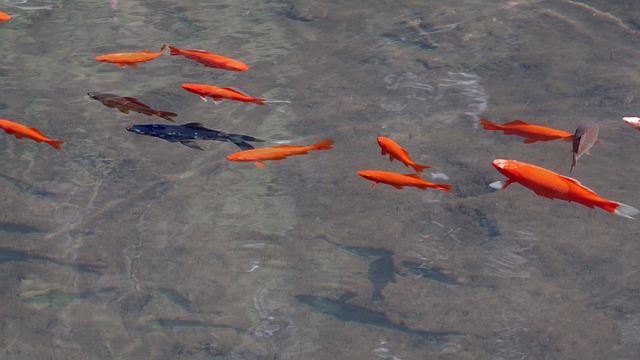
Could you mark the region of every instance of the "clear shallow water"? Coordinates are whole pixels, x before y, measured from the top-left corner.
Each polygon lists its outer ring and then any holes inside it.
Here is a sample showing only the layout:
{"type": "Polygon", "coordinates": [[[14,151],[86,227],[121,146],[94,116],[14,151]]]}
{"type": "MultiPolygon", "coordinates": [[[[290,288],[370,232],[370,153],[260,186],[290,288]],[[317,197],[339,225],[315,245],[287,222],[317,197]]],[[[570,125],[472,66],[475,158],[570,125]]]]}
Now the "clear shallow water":
{"type": "Polygon", "coordinates": [[[634,153],[640,134],[620,120],[637,114],[638,12],[632,3],[588,2],[592,9],[571,1],[517,4],[465,1],[346,3],[299,2],[207,3],[120,0],[116,2],[1,1],[0,8],[14,18],[0,26],[1,117],[38,127],[45,135],[66,141],[59,153],[49,146],[2,135],[0,242],[2,358],[179,358],[292,359],[449,358],[454,359],[635,358],[640,340],[637,263],[639,254],[637,222],[574,204],[544,199],[517,185],[496,193],[486,185],[502,178],[489,163],[496,158],[515,158],[567,174],[571,161],[567,142],[522,144],[522,139],[477,129],[478,116],[502,123],[516,118],[571,131],[585,119],[598,123],[603,144],[581,159],[572,175],[604,197],[640,206],[634,183],[634,153]],[[165,121],[136,114],[121,114],[86,97],[88,91],[104,91],[137,98],[160,109],[178,112],[177,123],[198,121],[213,129],[305,144],[332,137],[336,149],[269,163],[266,170],[224,160],[235,149],[233,144],[201,141],[203,152],[126,132],[126,125],[165,121]],[[444,174],[455,187],[451,194],[380,186],[373,189],[355,173],[363,168],[404,172],[405,168],[380,156],[376,135],[394,137],[417,161],[434,166],[424,174],[444,174]],[[160,48],[163,42],[185,48],[200,48],[237,58],[252,66],[246,73],[233,73],[207,68],[182,58],[164,56],[131,70],[93,61],[101,53],[160,48]],[[267,106],[224,102],[216,107],[179,88],[185,81],[237,87],[251,94],[293,101],[289,105],[267,106]]]}

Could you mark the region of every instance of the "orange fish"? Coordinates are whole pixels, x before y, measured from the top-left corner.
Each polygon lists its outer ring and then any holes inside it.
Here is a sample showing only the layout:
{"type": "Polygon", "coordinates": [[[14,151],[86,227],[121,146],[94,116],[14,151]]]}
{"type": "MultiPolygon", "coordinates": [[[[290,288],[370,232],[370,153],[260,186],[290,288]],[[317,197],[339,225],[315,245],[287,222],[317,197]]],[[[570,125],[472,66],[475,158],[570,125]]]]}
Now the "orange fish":
{"type": "Polygon", "coordinates": [[[395,187],[402,190],[404,186],[410,186],[419,188],[425,190],[428,188],[434,188],[441,191],[448,192],[452,187],[452,185],[446,184],[440,184],[428,182],[419,177],[417,174],[403,174],[391,172],[374,170],[363,170],[358,171],[358,175],[375,183],[370,186],[373,188],[379,183],[384,183],[395,187]]]}
{"type": "Polygon", "coordinates": [[[234,153],[225,158],[230,161],[253,162],[257,167],[262,168],[266,166],[262,161],[271,160],[282,160],[289,156],[306,154],[310,151],[315,150],[325,150],[332,149],[333,140],[326,140],[307,146],[298,146],[282,145],[271,147],[246,150],[234,153]]]}
{"type": "Polygon", "coordinates": [[[6,13],[0,11],[0,21],[6,21],[11,19],[10,15],[6,13]]]}
{"type": "Polygon", "coordinates": [[[265,104],[266,99],[262,98],[254,98],[236,89],[230,88],[228,87],[222,88],[214,86],[202,84],[182,84],[182,88],[186,90],[200,95],[202,99],[206,101],[206,97],[212,98],[216,104],[225,99],[233,100],[243,102],[249,102],[261,105],[265,104]]]}
{"type": "Polygon", "coordinates": [[[490,122],[484,119],[480,119],[479,122],[485,130],[502,130],[505,135],[515,135],[525,137],[524,143],[528,144],[540,141],[549,141],[559,139],[563,139],[566,141],[572,141],[572,134],[564,131],[542,126],[529,124],[520,120],[512,121],[501,125],[490,122]]]}
{"type": "Polygon", "coordinates": [[[417,173],[421,173],[425,169],[431,166],[421,165],[416,163],[409,157],[409,153],[392,140],[388,138],[380,136],[376,139],[378,143],[381,148],[381,154],[384,156],[388,154],[391,162],[395,159],[401,162],[406,166],[412,166],[417,173]]]}
{"type": "Polygon", "coordinates": [[[559,199],[571,202],[576,202],[590,208],[599,207],[607,211],[624,217],[631,218],[639,213],[640,211],[634,207],[602,198],[593,191],[587,188],[575,179],[563,176],[549,170],[533,165],[513,160],[496,159],[491,163],[499,172],[509,178],[503,183],[499,181],[489,185],[493,188],[503,189],[512,183],[517,182],[533,191],[538,195],[552,199],[559,199]]]}
{"type": "Polygon", "coordinates": [[[184,49],[180,49],[173,46],[169,46],[171,56],[182,55],[189,59],[197,61],[206,67],[236,71],[244,71],[250,68],[246,64],[236,60],[219,55],[210,53],[202,50],[184,49]]]}
{"type": "Polygon", "coordinates": [[[95,60],[102,62],[107,62],[115,64],[120,67],[128,66],[133,68],[137,68],[137,63],[150,61],[155,59],[163,53],[167,46],[168,45],[164,44],[159,52],[153,52],[149,50],[143,50],[138,52],[122,53],[106,54],[100,55],[95,57],[95,60]]]}
{"type": "Polygon", "coordinates": [[[52,140],[44,136],[40,131],[35,128],[30,128],[20,124],[4,119],[0,119],[0,129],[2,129],[8,134],[13,134],[16,138],[20,139],[26,137],[34,140],[37,142],[45,142],[57,149],[60,150],[60,145],[65,142],[58,140],[52,140]]]}

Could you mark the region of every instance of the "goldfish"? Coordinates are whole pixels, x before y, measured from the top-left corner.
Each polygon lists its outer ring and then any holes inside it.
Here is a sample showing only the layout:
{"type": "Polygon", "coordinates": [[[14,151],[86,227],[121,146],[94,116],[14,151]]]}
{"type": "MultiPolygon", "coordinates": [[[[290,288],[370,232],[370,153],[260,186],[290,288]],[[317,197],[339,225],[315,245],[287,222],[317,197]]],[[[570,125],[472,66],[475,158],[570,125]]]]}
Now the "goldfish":
{"type": "Polygon", "coordinates": [[[134,98],[130,97],[122,97],[118,95],[105,93],[90,92],[86,94],[93,99],[99,101],[105,106],[117,109],[123,113],[127,114],[132,111],[144,114],[150,116],[155,115],[172,122],[176,122],[172,117],[178,116],[176,113],[158,110],[154,109],[134,98]]]}
{"type": "Polygon", "coordinates": [[[192,140],[212,140],[232,142],[241,149],[246,150],[255,148],[247,141],[261,142],[265,141],[251,136],[236,134],[232,134],[206,128],[200,123],[188,123],[181,125],[148,124],[128,126],[126,129],[131,132],[136,134],[157,137],[169,142],[178,142],[185,146],[200,150],[204,150],[192,140]]]}
{"type": "Polygon", "coordinates": [[[106,54],[100,55],[95,57],[95,60],[102,62],[107,62],[115,64],[120,67],[128,66],[133,68],[137,68],[137,63],[143,62],[147,62],[155,59],[161,55],[165,50],[168,45],[164,44],[159,52],[153,52],[149,50],[144,50],[136,52],[122,53],[106,54]]]}
{"type": "Polygon", "coordinates": [[[58,140],[52,140],[44,136],[40,131],[35,128],[30,128],[18,123],[3,119],[0,119],[0,129],[2,129],[8,134],[12,134],[19,139],[25,137],[29,138],[37,142],[45,142],[55,148],[60,150],[60,145],[65,142],[58,140]]]}
{"type": "Polygon", "coordinates": [[[11,16],[8,14],[0,11],[0,21],[7,21],[11,19],[11,16]]]}
{"type": "Polygon", "coordinates": [[[308,151],[319,150],[325,150],[332,149],[333,140],[325,140],[308,146],[302,146],[280,145],[271,147],[248,150],[237,152],[229,155],[225,158],[230,161],[250,162],[254,162],[255,166],[261,168],[266,166],[263,161],[270,160],[283,160],[289,156],[296,155],[308,154],[308,151]]]}
{"type": "Polygon", "coordinates": [[[401,162],[406,166],[412,166],[417,173],[421,173],[425,169],[431,166],[421,165],[416,163],[409,157],[409,153],[398,145],[395,141],[385,137],[380,136],[376,139],[378,143],[381,148],[381,154],[384,156],[388,154],[389,156],[389,160],[392,161],[396,159],[401,162]]]}
{"type": "Polygon", "coordinates": [[[597,124],[590,122],[585,122],[578,126],[573,136],[572,151],[573,156],[572,160],[572,164],[570,169],[570,173],[571,173],[581,155],[585,153],[589,155],[589,151],[594,144],[600,144],[601,142],[598,138],[599,129],[597,124]]]}
{"type": "Polygon", "coordinates": [[[502,130],[505,135],[517,135],[525,138],[524,143],[528,144],[540,141],[549,141],[559,139],[563,139],[566,141],[572,141],[572,134],[565,131],[555,129],[543,126],[536,125],[532,125],[520,120],[512,121],[501,125],[490,122],[484,119],[480,119],[479,122],[485,130],[502,130]]]}
{"type": "Polygon", "coordinates": [[[431,183],[424,180],[417,174],[403,174],[391,172],[374,170],[362,170],[357,172],[359,176],[374,182],[371,186],[371,188],[375,187],[379,182],[393,186],[398,189],[403,189],[404,186],[416,187],[425,190],[428,188],[434,188],[441,191],[448,192],[452,187],[452,185],[446,184],[431,183]]]}
{"type": "Polygon", "coordinates": [[[639,130],[640,130],[640,117],[623,117],[623,121],[624,121],[633,127],[639,130]]]}
{"type": "Polygon", "coordinates": [[[224,99],[233,100],[243,102],[249,102],[264,106],[265,103],[282,102],[288,102],[290,101],[278,100],[273,100],[261,98],[254,98],[239,90],[227,87],[223,88],[202,84],[182,84],[182,88],[188,91],[198,94],[202,99],[206,101],[206,97],[211,97],[216,105],[224,99]]]}
{"type": "Polygon", "coordinates": [[[519,183],[532,191],[538,195],[551,199],[558,199],[581,204],[590,208],[599,207],[604,210],[626,218],[632,218],[640,212],[640,210],[628,205],[605,199],[601,197],[593,191],[584,186],[577,180],[569,177],[563,176],[547,169],[515,160],[497,159],[491,163],[499,172],[509,178],[504,182],[498,181],[490,184],[491,188],[502,189],[513,183],[519,183]]]}
{"type": "Polygon", "coordinates": [[[236,71],[244,71],[250,68],[246,64],[234,59],[200,50],[186,49],[181,49],[173,46],[169,46],[171,56],[175,56],[182,55],[189,59],[197,61],[206,67],[236,71]]]}

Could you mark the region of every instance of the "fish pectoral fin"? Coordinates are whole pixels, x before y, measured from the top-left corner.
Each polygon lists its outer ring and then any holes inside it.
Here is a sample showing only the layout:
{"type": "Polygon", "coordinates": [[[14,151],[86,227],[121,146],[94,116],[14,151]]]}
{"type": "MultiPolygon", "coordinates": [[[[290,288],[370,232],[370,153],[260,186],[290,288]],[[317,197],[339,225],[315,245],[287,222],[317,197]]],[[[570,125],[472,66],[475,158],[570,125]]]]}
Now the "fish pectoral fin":
{"type": "Polygon", "coordinates": [[[208,101],[206,97],[201,95],[202,96],[200,96],[203,101],[208,102],[208,101]]]}
{"type": "Polygon", "coordinates": [[[524,140],[525,145],[526,144],[530,144],[538,141],[538,139],[530,138],[528,138],[524,140]]]}
{"type": "Polygon", "coordinates": [[[220,104],[221,103],[223,99],[221,98],[214,98],[213,101],[214,105],[216,105],[216,106],[220,104]]]}
{"type": "Polygon", "coordinates": [[[122,64],[122,66],[118,65],[121,67],[128,66],[132,68],[137,68],[137,63],[131,63],[129,64],[122,64]]]}
{"type": "Polygon", "coordinates": [[[369,187],[371,188],[373,188],[379,183],[375,182],[369,187]]]}
{"type": "Polygon", "coordinates": [[[604,143],[599,139],[598,138],[595,142],[596,145],[601,145],[604,143]]]}
{"type": "Polygon", "coordinates": [[[402,190],[404,187],[403,185],[391,185],[398,189],[402,190]]]}
{"type": "Polygon", "coordinates": [[[179,140],[179,141],[181,144],[194,149],[203,150],[195,141],[191,140],[179,140]]]}
{"type": "Polygon", "coordinates": [[[257,161],[258,162],[254,162],[254,165],[259,168],[265,168],[266,166],[267,165],[263,162],[257,161]]]}

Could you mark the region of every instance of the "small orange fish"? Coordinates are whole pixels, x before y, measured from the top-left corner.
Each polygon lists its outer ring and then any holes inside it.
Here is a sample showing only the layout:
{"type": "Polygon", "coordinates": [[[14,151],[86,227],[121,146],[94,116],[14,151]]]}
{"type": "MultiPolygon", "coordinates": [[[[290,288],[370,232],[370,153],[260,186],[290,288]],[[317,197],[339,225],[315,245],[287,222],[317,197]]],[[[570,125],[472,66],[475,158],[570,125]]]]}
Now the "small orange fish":
{"type": "Polygon", "coordinates": [[[10,15],[6,13],[0,11],[0,21],[7,21],[11,19],[10,15]]]}
{"type": "Polygon", "coordinates": [[[333,140],[326,140],[307,146],[298,146],[282,145],[265,148],[259,148],[241,151],[231,154],[225,158],[230,161],[253,162],[257,167],[262,168],[266,166],[263,161],[270,160],[282,160],[289,156],[296,155],[308,154],[308,151],[317,150],[325,150],[332,149],[333,140]]]}
{"type": "Polygon", "coordinates": [[[371,186],[371,188],[375,187],[379,182],[393,186],[398,189],[403,189],[404,186],[416,187],[425,190],[428,188],[434,188],[441,191],[448,192],[452,187],[452,185],[446,184],[440,184],[428,182],[419,177],[417,174],[403,174],[391,172],[374,170],[363,170],[358,171],[358,175],[374,182],[371,186]]]}
{"type": "Polygon", "coordinates": [[[197,61],[206,67],[236,71],[244,71],[250,69],[245,63],[223,56],[207,52],[202,50],[186,49],[181,49],[173,46],[169,46],[171,56],[182,55],[189,59],[197,61]]]}
{"type": "Polygon", "coordinates": [[[496,159],[491,164],[502,174],[509,178],[503,184],[500,180],[489,185],[493,188],[503,189],[512,183],[517,182],[533,191],[538,195],[552,199],[559,199],[571,202],[576,202],[590,208],[599,207],[607,211],[627,218],[631,218],[640,212],[638,209],[618,202],[608,200],[601,197],[593,191],[587,188],[575,179],[563,176],[549,170],[533,165],[514,160],[496,159]]]}
{"type": "Polygon", "coordinates": [[[60,145],[65,142],[58,140],[52,140],[44,136],[40,131],[35,128],[30,128],[20,124],[4,119],[0,119],[0,129],[2,129],[8,134],[13,134],[16,138],[20,139],[26,137],[36,141],[37,142],[45,142],[57,149],[60,150],[60,145]]]}
{"type": "Polygon", "coordinates": [[[233,100],[243,102],[249,102],[261,105],[265,104],[266,99],[262,98],[254,98],[236,89],[226,87],[222,88],[214,86],[202,84],[182,84],[182,88],[193,93],[199,94],[201,98],[206,101],[206,97],[212,98],[216,104],[225,99],[233,100]]]}
{"type": "Polygon", "coordinates": [[[416,163],[409,157],[409,153],[401,147],[394,141],[390,139],[385,137],[380,136],[376,139],[378,143],[381,148],[381,154],[384,156],[388,154],[391,162],[395,159],[401,162],[406,166],[412,166],[417,173],[421,173],[425,169],[431,166],[421,165],[416,163]]]}
{"type": "Polygon", "coordinates": [[[559,139],[563,139],[566,141],[572,141],[572,134],[565,131],[555,129],[543,126],[529,124],[520,120],[512,121],[501,125],[490,122],[484,119],[480,119],[479,122],[485,130],[502,130],[505,135],[517,135],[525,138],[524,143],[528,144],[540,141],[549,141],[559,139]]]}
{"type": "Polygon", "coordinates": [[[95,60],[102,62],[107,62],[115,64],[120,67],[128,66],[133,68],[137,68],[137,63],[143,62],[147,62],[155,59],[161,55],[165,50],[168,45],[164,44],[159,52],[153,52],[149,50],[144,50],[137,52],[122,53],[106,54],[100,55],[95,57],[95,60]]]}

